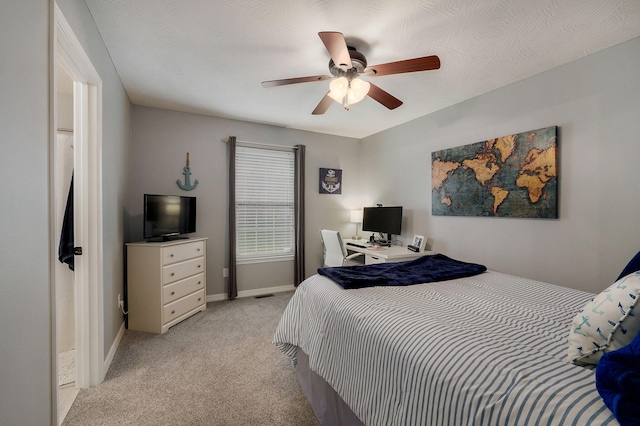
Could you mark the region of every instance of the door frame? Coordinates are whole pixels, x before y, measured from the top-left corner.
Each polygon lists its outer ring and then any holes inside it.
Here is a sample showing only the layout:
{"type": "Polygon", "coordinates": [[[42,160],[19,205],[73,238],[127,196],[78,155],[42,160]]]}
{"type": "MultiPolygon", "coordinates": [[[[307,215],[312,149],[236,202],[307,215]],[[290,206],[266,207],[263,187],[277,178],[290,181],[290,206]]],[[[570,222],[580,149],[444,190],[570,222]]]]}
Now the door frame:
{"type": "MultiPolygon", "coordinates": [[[[51,142],[56,134],[56,64],[60,63],[74,81],[74,229],[75,245],[83,248],[83,256],[75,256],[75,274],[76,354],[77,388],[87,388],[101,383],[105,377],[104,358],[103,247],[102,186],[102,80],[57,4],[53,1],[53,38],[50,68],[53,76],[52,87],[53,116],[51,126],[51,142]]],[[[55,276],[51,274],[52,313],[53,323],[52,347],[53,369],[55,390],[53,396],[57,412],[57,336],[55,276]]],[[[53,218],[53,156],[50,154],[50,218],[53,218]]],[[[51,246],[51,262],[57,262],[57,245],[59,236],[50,235],[51,246]]],[[[50,234],[56,229],[50,225],[50,234]]]]}

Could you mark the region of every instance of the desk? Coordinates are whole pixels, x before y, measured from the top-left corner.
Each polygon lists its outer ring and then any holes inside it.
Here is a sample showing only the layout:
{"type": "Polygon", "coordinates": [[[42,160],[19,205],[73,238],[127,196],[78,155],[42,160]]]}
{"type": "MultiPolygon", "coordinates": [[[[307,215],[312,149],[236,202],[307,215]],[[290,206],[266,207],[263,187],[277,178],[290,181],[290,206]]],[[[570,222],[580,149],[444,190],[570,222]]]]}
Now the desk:
{"type": "Polygon", "coordinates": [[[434,251],[414,252],[403,246],[392,245],[388,247],[380,246],[375,246],[379,249],[372,249],[373,245],[366,240],[359,240],[345,239],[343,241],[347,250],[353,252],[363,253],[365,256],[365,265],[379,263],[392,262],[396,262],[412,260],[425,255],[432,255],[437,253],[434,251]],[[365,248],[347,244],[350,243],[366,246],[365,248]]]}

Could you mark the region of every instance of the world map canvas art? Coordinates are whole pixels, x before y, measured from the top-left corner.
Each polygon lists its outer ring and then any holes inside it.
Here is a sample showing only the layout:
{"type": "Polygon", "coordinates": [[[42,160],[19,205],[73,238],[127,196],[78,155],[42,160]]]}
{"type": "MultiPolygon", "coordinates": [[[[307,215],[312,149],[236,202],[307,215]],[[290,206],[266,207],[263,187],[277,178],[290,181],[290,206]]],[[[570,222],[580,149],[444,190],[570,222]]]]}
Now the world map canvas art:
{"type": "Polygon", "coordinates": [[[536,130],[501,137],[454,148],[432,152],[432,214],[454,216],[479,216],[545,218],[558,218],[557,182],[558,178],[558,144],[557,125],[536,130]]]}

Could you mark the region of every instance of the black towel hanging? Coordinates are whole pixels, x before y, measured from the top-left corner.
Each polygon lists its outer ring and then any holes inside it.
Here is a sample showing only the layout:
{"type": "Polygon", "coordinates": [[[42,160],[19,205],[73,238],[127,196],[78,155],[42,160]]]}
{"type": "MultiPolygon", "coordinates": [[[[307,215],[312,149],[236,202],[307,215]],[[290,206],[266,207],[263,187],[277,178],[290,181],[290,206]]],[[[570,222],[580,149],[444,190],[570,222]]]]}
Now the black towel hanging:
{"type": "Polygon", "coordinates": [[[67,264],[70,270],[74,270],[74,217],[73,190],[74,186],[73,179],[73,173],[72,175],[71,182],[66,205],[63,221],[58,251],[58,258],[60,262],[67,264]]]}

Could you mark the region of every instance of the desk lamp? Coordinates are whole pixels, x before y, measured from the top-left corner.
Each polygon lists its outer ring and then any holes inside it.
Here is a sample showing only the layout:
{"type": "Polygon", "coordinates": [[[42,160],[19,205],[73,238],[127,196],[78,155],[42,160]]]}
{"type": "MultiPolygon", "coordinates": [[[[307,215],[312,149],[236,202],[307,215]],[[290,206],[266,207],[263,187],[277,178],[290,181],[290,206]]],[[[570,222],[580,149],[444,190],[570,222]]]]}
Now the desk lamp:
{"type": "Polygon", "coordinates": [[[358,236],[358,224],[361,224],[363,220],[363,212],[360,208],[360,210],[351,210],[350,213],[350,221],[351,223],[355,223],[356,231],[356,235],[352,238],[355,240],[359,240],[361,237],[358,236]]]}

